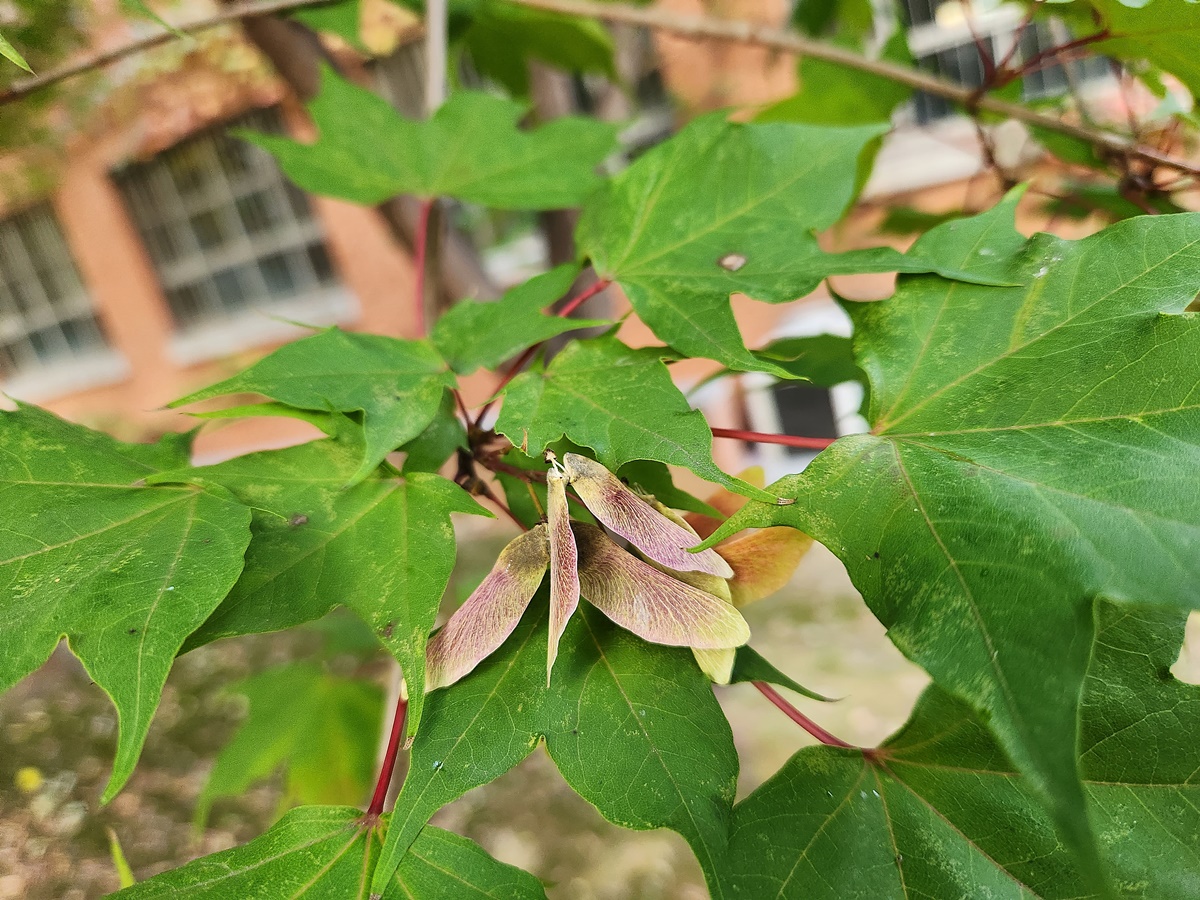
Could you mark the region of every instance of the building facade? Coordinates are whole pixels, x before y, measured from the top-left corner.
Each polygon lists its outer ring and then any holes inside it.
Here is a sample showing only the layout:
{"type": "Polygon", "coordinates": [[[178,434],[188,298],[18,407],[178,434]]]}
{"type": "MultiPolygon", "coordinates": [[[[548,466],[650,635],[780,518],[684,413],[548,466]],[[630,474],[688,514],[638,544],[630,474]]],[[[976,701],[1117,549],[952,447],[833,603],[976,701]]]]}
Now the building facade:
{"type": "MultiPolygon", "coordinates": [[[[310,135],[302,105],[271,75],[237,79],[222,71],[185,71],[180,75],[153,79],[138,87],[138,114],[72,138],[54,191],[0,208],[0,383],[9,396],[43,405],[64,416],[135,440],[192,426],[195,421],[162,407],[174,398],[227,376],[277,345],[307,333],[296,321],[412,338],[417,327],[410,300],[414,284],[413,263],[374,210],[302,193],[283,177],[269,155],[230,133],[238,129],[310,135]]],[[[934,209],[961,205],[965,190],[993,188],[972,181],[984,167],[973,128],[932,98],[920,97],[897,117],[898,126],[882,153],[866,197],[911,193],[914,204],[934,209]]],[[[641,46],[653,49],[654,63],[641,62],[639,76],[665,88],[684,111],[767,102],[787,96],[796,88],[794,60],[754,48],[640,36],[641,46]]],[[[696,395],[714,425],[769,431],[843,432],[861,428],[854,388],[782,391],[763,379],[748,377],[714,384],[696,395]]],[[[974,39],[966,26],[926,0],[906,0],[900,11],[916,31],[914,51],[923,66],[971,84],[974,39]]],[[[819,294],[803,304],[771,306],[734,298],[747,341],[758,345],[775,337],[848,330],[848,322],[827,296],[819,294]]],[[[200,461],[303,439],[313,432],[301,422],[256,419],[206,428],[196,447],[200,461]]],[[[398,48],[365,69],[383,95],[407,115],[418,114],[423,61],[419,41],[403,37],[398,48]]],[[[491,251],[503,274],[527,273],[545,264],[545,250],[532,232],[491,251]]],[[[724,0],[722,14],[777,24],[789,15],[787,0],[724,0]]],[[[1005,6],[986,16],[987,38],[1002,55],[1017,37],[1017,21],[1005,6]]],[[[630,131],[643,146],[660,137],[672,118],[659,98],[630,131]]],[[[1054,90],[1057,77],[1104,86],[1107,69],[1047,71],[1029,90],[1054,90]]],[[[839,291],[864,298],[887,295],[891,279],[872,277],[839,282],[839,291]]],[[[774,474],[803,461],[776,447],[756,451],[774,474]]],[[[718,460],[733,468],[746,462],[746,448],[722,442],[718,460]]],[[[696,382],[707,373],[703,360],[676,367],[682,382],[696,382]]],[[[852,244],[874,221],[869,214],[852,221],[841,237],[852,244]]],[[[622,334],[632,344],[655,341],[637,322],[630,322],[622,334]]],[[[484,374],[466,387],[475,400],[485,397],[491,385],[484,374]]],[[[705,11],[699,0],[672,0],[668,5],[683,13],[705,11]]],[[[1029,54],[1055,35],[1023,37],[1029,54]]],[[[234,36],[227,51],[252,52],[234,36]]],[[[109,29],[103,40],[119,43],[121,32],[109,29]]],[[[257,72],[261,59],[243,65],[257,72]]]]}

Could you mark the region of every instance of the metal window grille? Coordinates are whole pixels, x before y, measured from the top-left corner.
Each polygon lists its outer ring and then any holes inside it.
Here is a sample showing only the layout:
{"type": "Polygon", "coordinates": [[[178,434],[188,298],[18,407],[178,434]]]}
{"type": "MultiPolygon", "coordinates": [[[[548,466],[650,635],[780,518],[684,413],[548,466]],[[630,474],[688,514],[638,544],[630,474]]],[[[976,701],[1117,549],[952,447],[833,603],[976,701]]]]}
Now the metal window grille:
{"type": "Polygon", "coordinates": [[[0,221],[0,377],[6,378],[79,360],[107,350],[106,342],[61,230],[49,204],[43,203],[0,221]]]}
{"type": "MultiPolygon", "coordinates": [[[[1068,91],[1074,83],[1104,79],[1111,75],[1111,64],[1107,57],[1089,56],[1066,63],[1050,65],[1028,74],[1023,78],[1023,96],[1027,101],[1062,95],[1068,91]]],[[[1021,36],[1017,56],[1020,60],[1030,60],[1042,53],[1063,45],[1071,40],[1070,32],[1059,23],[1051,21],[1028,28],[1021,36]]]]}
{"type": "MultiPolygon", "coordinates": [[[[958,0],[904,0],[900,5],[900,17],[911,26],[907,36],[919,68],[969,87],[978,87],[984,80],[984,63],[976,38],[993,61],[1003,58],[1016,40],[1018,44],[1013,63],[1019,64],[1070,40],[1070,32],[1057,20],[1035,23],[1018,34],[1023,18],[1020,7],[1008,5],[985,6],[974,12],[957,13],[949,17],[955,24],[942,24],[937,17],[942,6],[958,7],[958,0]],[[971,26],[961,16],[974,15],[971,26]]],[[[1110,66],[1105,58],[1089,58],[1060,65],[1050,65],[1029,74],[1023,80],[1023,96],[1026,101],[1062,95],[1074,84],[1110,77],[1110,66]]],[[[953,114],[956,109],[944,99],[919,92],[912,103],[917,124],[926,124],[953,114]]]]}
{"type": "MultiPolygon", "coordinates": [[[[783,433],[788,435],[835,438],[839,436],[831,392],[826,388],[790,381],[773,384],[771,389],[783,433]]],[[[788,448],[794,452],[797,448],[788,448]]]]}
{"type": "Polygon", "coordinates": [[[259,110],[182,142],[145,163],[131,165],[115,177],[155,268],[180,331],[230,320],[251,309],[300,298],[316,296],[334,286],[337,280],[306,195],[285,179],[267,152],[227,134],[229,127],[276,133],[283,132],[278,110],[259,110]]]}

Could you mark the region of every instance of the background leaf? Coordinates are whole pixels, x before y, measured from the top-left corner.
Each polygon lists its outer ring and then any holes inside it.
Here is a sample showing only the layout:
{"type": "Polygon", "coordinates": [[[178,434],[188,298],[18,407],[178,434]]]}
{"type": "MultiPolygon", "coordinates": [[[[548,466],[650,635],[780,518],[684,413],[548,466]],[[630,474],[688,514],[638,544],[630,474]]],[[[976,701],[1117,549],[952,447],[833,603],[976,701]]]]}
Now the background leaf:
{"type": "Polygon", "coordinates": [[[510,3],[484,0],[478,6],[461,39],[478,73],[495,81],[517,97],[529,96],[530,89],[529,63],[532,59],[572,73],[594,73],[616,80],[613,39],[608,30],[596,20],[522,7],[510,3]]]}
{"type": "Polygon", "coordinates": [[[179,38],[187,40],[191,38],[188,35],[166,21],[143,0],[119,0],[120,7],[126,13],[150,19],[179,38]]]}
{"type": "MultiPolygon", "coordinates": [[[[759,122],[800,122],[818,125],[850,126],[889,122],[896,107],[909,100],[913,92],[911,88],[886,78],[805,56],[797,63],[800,87],[796,94],[772,104],[760,112],[754,119],[759,122]]],[[[900,28],[889,40],[881,55],[883,59],[911,67],[914,61],[908,49],[906,32],[900,28]]]]}
{"type": "MultiPolygon", "coordinates": [[[[728,882],[741,896],[869,899],[894,896],[1030,898],[1097,897],[1059,839],[1030,785],[1020,777],[982,720],[965,705],[934,685],[923,694],[908,724],[879,750],[868,753],[821,747],[803,750],[735,809],[728,882]]],[[[1098,612],[1098,634],[1083,701],[1083,777],[1097,832],[1108,837],[1100,845],[1120,897],[1183,900],[1200,888],[1200,852],[1195,837],[1200,831],[1200,744],[1180,736],[1200,733],[1200,689],[1177,682],[1167,674],[1182,641],[1182,613],[1133,611],[1105,604],[1098,612]],[[1156,748],[1154,772],[1142,768],[1147,748],[1156,748]]]]}
{"type": "Polygon", "coordinates": [[[799,474],[772,486],[798,503],[773,509],[751,502],[710,540],[747,525],[794,524],[835,550],[897,647],[929,670],[939,684],[985,714],[1010,757],[1046,802],[1070,844],[1085,853],[1090,843],[1075,755],[1080,690],[1091,646],[1093,597],[1192,607],[1200,596],[1200,514],[1194,480],[1200,457],[1200,373],[1179,363],[1200,356],[1200,328],[1195,314],[1180,314],[1200,289],[1200,215],[1133,218],[1077,243],[1039,234],[1027,242],[1012,230],[1013,199],[985,215],[944,225],[924,237],[925,251],[963,262],[963,254],[984,255],[1020,273],[1022,286],[983,288],[926,277],[907,280],[890,302],[851,305],[859,360],[871,378],[873,434],[842,439],[799,474]]]}
{"type": "Polygon", "coordinates": [[[114,769],[103,800],[113,797],[132,772],[173,661],[185,638],[208,617],[238,578],[249,537],[250,511],[224,494],[215,494],[192,485],[147,486],[144,480],[158,471],[187,463],[188,439],[174,435],[155,445],[124,444],[30,406],[22,406],[15,412],[0,414],[0,692],[43,664],[63,636],[92,678],[111,697],[119,715],[119,734],[114,769]]]}
{"type": "Polygon", "coordinates": [[[447,390],[443,395],[442,402],[438,413],[422,433],[399,448],[405,455],[402,472],[407,473],[416,471],[435,472],[459,449],[468,449],[468,439],[465,426],[459,417],[454,398],[447,390]]]}
{"type": "MultiPolygon", "coordinates": [[[[112,895],[123,900],[188,897],[197,900],[226,900],[253,897],[281,897],[335,900],[368,900],[369,880],[379,849],[379,829],[363,825],[361,811],[354,807],[308,806],[290,811],[264,835],[248,844],[207,856],[112,895]]],[[[535,900],[546,895],[533,876],[496,861],[467,839],[432,827],[425,829],[381,892],[382,900],[486,900],[535,900]]]]}
{"type": "Polygon", "coordinates": [[[504,393],[505,399],[495,428],[515,445],[534,457],[564,435],[574,443],[591,448],[599,461],[612,471],[633,460],[651,460],[686,467],[701,477],[750,496],[771,496],[722,472],[711,460],[712,434],[701,412],[692,409],[661,361],[662,349],[631,349],[609,335],[596,339],[572,342],[542,371],[528,371],[514,378],[504,393]]]}
{"type": "Polygon", "coordinates": [[[1200,59],[1191,51],[1200,35],[1200,10],[1195,3],[1164,0],[1130,3],[1119,0],[1087,0],[1064,8],[1070,12],[1078,11],[1070,20],[1079,30],[1081,36],[1101,30],[1085,8],[1093,8],[1112,37],[1093,45],[1094,51],[1121,59],[1146,60],[1177,77],[1195,96],[1200,95],[1200,59]]]}
{"type": "Polygon", "coordinates": [[[737,648],[730,683],[745,683],[759,681],[787,688],[805,697],[823,702],[837,702],[835,698],[827,697],[803,686],[782,672],[760,654],[747,645],[737,648]]]}
{"type": "Polygon", "coordinates": [[[218,756],[197,801],[196,824],[202,828],[215,799],[244,794],[250,786],[282,769],[286,772],[282,804],[286,806],[360,802],[372,784],[383,714],[383,692],[377,685],[361,680],[333,676],[315,664],[298,662],[266,670],[230,686],[230,692],[242,695],[248,703],[248,714],[218,756]]]}
{"type": "Polygon", "coordinates": [[[341,603],[358,614],[400,663],[410,692],[408,734],[414,734],[421,719],[424,690],[425,645],[455,561],[456,547],[451,512],[490,515],[456,485],[434,474],[410,473],[401,478],[369,479],[347,489],[344,485],[362,451],[352,442],[321,440],[286,449],[248,455],[194,471],[190,477],[221,485],[254,509],[253,540],[246,554],[246,569],[226,600],[188,642],[188,649],[223,637],[283,629],[319,618],[341,603]]]}
{"type": "Polygon", "coordinates": [[[0,34],[0,55],[32,75],[33,71],[24,58],[2,34],[0,34]]]}
{"type": "Polygon", "coordinates": [[[453,375],[446,371],[446,365],[428,342],[396,339],[377,335],[350,333],[333,328],[284,346],[233,377],[174,401],[173,407],[238,393],[257,393],[303,410],[361,412],[366,436],[364,458],[347,482],[360,480],[376,468],[388,453],[419,435],[432,422],[443,398],[443,389],[454,385],[453,375]]]}
{"type": "Polygon", "coordinates": [[[568,293],[580,270],[579,264],[564,264],[511,289],[495,302],[463,300],[445,312],[436,323],[430,338],[453,369],[460,374],[469,374],[480,367],[492,369],[532,345],[572,330],[610,323],[600,320],[584,320],[547,315],[542,312],[568,293]]]}
{"type": "Polygon", "coordinates": [[[615,147],[615,126],[589,119],[565,116],[529,132],[516,127],[526,110],[518,103],[485,93],[464,91],[454,93],[427,122],[403,119],[386,100],[337,76],[327,67],[323,69],[321,91],[308,107],[321,135],[315,144],[302,144],[279,136],[246,133],[242,136],[272,153],[288,176],[305,191],[373,205],[401,193],[430,198],[447,196],[502,209],[550,209],[575,206],[601,182],[594,169],[615,147]],[[365,132],[375,136],[370,142],[359,139],[365,132]]]}

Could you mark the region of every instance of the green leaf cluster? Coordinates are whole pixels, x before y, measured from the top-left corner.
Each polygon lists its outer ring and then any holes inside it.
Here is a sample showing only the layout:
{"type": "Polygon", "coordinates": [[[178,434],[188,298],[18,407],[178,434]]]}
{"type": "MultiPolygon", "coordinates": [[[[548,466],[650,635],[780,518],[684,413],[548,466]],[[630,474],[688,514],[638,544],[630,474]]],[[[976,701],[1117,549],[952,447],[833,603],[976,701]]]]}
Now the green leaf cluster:
{"type": "Polygon", "coordinates": [[[1094,646],[1093,607],[1097,597],[1186,609],[1196,606],[1200,567],[1189,549],[1200,539],[1200,511],[1193,474],[1200,457],[1199,377],[1177,366],[1200,351],[1196,315],[1183,312],[1197,292],[1195,248],[1200,221],[1195,215],[1133,218],[1077,243],[1042,235],[1026,241],[1011,226],[1016,194],[987,214],[942,225],[921,239],[922,250],[961,265],[981,256],[1020,282],[1012,287],[974,287],[927,277],[907,279],[891,302],[847,306],[856,325],[856,354],[871,383],[871,434],[845,438],[803,472],[770,486],[795,504],[770,508],[752,502],[711,539],[747,526],[790,523],[833,548],[898,647],[930,672],[940,687],[976,709],[1048,810],[1070,846],[1093,862],[1097,852],[1079,769],[1081,691],[1094,646]]]}

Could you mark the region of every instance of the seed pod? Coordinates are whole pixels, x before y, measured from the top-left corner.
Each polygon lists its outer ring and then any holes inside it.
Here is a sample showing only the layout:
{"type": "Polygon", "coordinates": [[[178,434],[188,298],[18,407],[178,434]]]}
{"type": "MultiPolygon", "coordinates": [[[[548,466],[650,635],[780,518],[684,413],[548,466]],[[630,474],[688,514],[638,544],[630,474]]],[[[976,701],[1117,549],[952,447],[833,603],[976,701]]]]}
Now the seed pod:
{"type": "Polygon", "coordinates": [[[492,570],[448,622],[428,643],[426,662],[426,689],[431,690],[452,684],[470,672],[485,658],[501,646],[516,627],[541,582],[550,559],[546,526],[539,525],[510,542],[501,552],[492,570]]]}
{"type": "Polygon", "coordinates": [[[695,535],[664,517],[598,462],[569,452],[564,456],[563,465],[569,482],[591,512],[606,526],[629,541],[647,556],[667,567],[681,572],[696,571],[724,578],[732,577],[733,571],[717,553],[710,549],[691,554],[686,550],[697,543],[695,535]]]}
{"type": "Polygon", "coordinates": [[[746,643],[750,635],[749,627],[735,608],[723,600],[676,579],[638,559],[615,544],[596,526],[572,523],[579,554],[579,575],[583,595],[618,625],[653,643],[709,649],[733,648],[746,643]]]}
{"type": "Polygon", "coordinates": [[[570,523],[565,488],[565,475],[556,469],[551,469],[547,474],[548,499],[547,506],[547,525],[549,532],[550,598],[549,638],[547,664],[547,684],[549,684],[551,670],[557,655],[558,645],[570,617],[577,607],[580,595],[577,550],[570,523]]]}

